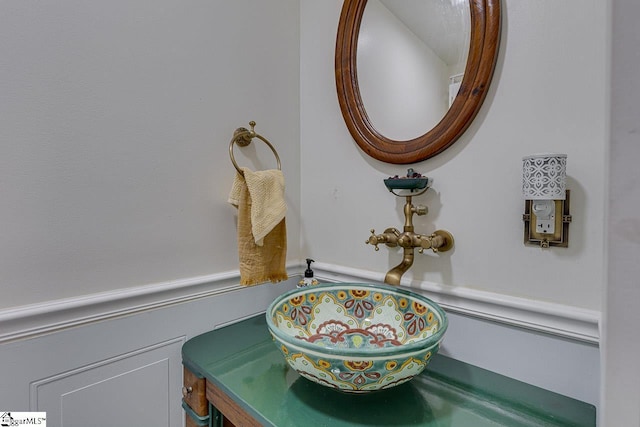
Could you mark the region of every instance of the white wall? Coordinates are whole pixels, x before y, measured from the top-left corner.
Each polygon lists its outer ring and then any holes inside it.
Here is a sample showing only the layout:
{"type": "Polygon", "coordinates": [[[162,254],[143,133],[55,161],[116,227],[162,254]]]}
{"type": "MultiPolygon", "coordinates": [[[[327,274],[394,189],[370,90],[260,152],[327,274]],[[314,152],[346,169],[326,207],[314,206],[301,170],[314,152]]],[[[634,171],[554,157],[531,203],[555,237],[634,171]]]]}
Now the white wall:
{"type": "MultiPolygon", "coordinates": [[[[0,242],[0,281],[2,288],[0,309],[100,293],[238,269],[235,236],[235,210],[226,201],[235,171],[226,151],[234,129],[255,119],[258,131],[277,147],[287,182],[289,259],[298,259],[299,223],[299,9],[297,0],[233,1],[118,0],[105,2],[51,1],[0,1],[0,242]]],[[[235,150],[238,163],[254,168],[275,167],[275,159],[261,141],[245,149],[235,150]]]]}
{"type": "MultiPolygon", "coordinates": [[[[420,256],[405,276],[416,283],[429,282],[456,288],[470,288],[505,295],[600,311],[602,290],[606,107],[606,5],[598,0],[503,2],[503,34],[495,77],[482,110],[470,128],[452,148],[432,159],[410,166],[434,179],[434,188],[414,201],[429,206],[429,215],[415,218],[416,231],[427,233],[439,228],[449,230],[456,238],[455,250],[438,256],[420,256]],[[568,153],[568,186],[572,192],[571,240],[569,249],[545,249],[523,246],[521,183],[521,157],[544,150],[568,153]]],[[[382,178],[406,172],[406,166],[391,166],[366,157],[357,147],[342,120],[336,96],[333,65],[333,51],[341,1],[302,1],[301,86],[302,229],[303,251],[318,261],[383,273],[401,261],[400,252],[383,247],[378,253],[364,243],[373,227],[379,232],[390,226],[401,227],[403,200],[393,197],[383,185],[382,178]]]]}
{"type": "Polygon", "coordinates": [[[640,3],[633,1],[615,0],[611,3],[612,19],[611,108],[609,166],[609,202],[607,234],[608,258],[607,272],[608,286],[604,294],[603,339],[602,349],[603,393],[602,399],[604,411],[601,417],[601,426],[640,426],[640,368],[638,361],[640,346],[637,326],[640,322],[640,312],[637,307],[640,296],[640,264],[640,176],[637,163],[640,158],[640,137],[638,131],[638,118],[640,114],[640,86],[637,81],[640,64],[640,53],[637,48],[640,42],[640,29],[637,24],[640,13],[640,3]]]}

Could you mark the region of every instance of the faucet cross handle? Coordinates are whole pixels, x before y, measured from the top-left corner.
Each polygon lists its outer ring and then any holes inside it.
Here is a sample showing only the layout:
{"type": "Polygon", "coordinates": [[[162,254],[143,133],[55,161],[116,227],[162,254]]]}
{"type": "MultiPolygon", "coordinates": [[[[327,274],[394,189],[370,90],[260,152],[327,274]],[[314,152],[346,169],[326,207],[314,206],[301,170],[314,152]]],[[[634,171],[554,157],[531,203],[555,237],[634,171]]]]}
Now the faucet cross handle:
{"type": "Polygon", "coordinates": [[[386,245],[389,247],[394,247],[398,246],[400,233],[397,229],[393,228],[387,228],[384,233],[376,235],[374,229],[371,229],[371,236],[365,242],[365,244],[370,244],[375,246],[375,250],[378,251],[379,249],[377,245],[381,243],[386,245]]]}
{"type": "Polygon", "coordinates": [[[424,249],[431,249],[435,253],[441,252],[445,252],[451,249],[454,244],[454,240],[452,234],[444,230],[436,230],[434,233],[428,236],[420,236],[420,244],[419,252],[423,253],[424,249]]]}
{"type": "Polygon", "coordinates": [[[371,244],[375,246],[375,251],[379,251],[378,243],[379,243],[377,236],[375,234],[375,229],[371,228],[373,229],[370,229],[371,235],[368,240],[365,241],[365,244],[371,244]]]}

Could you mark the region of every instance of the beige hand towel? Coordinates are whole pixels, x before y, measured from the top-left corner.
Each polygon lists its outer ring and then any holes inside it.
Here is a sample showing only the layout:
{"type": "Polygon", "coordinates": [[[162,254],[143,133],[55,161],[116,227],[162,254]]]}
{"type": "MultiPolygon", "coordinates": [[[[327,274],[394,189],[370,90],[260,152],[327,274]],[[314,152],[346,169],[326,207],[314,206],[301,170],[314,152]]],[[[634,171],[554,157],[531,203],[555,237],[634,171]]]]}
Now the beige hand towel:
{"type": "Polygon", "coordinates": [[[275,283],[288,278],[285,267],[286,259],[286,227],[285,223],[286,205],[284,197],[284,178],[282,172],[278,170],[272,170],[253,172],[246,168],[242,168],[244,175],[236,174],[228,202],[238,208],[238,245],[241,279],[241,284],[250,285],[270,281],[275,283]]]}

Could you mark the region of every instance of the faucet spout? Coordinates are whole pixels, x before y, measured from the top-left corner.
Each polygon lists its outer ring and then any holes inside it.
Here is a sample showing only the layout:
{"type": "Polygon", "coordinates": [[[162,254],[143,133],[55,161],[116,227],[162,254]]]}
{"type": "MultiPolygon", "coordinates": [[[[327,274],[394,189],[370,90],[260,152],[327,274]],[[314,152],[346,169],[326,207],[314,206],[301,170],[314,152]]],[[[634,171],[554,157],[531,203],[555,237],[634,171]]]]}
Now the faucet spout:
{"type": "Polygon", "coordinates": [[[403,258],[400,264],[391,269],[385,276],[384,282],[388,284],[395,285],[399,285],[402,275],[412,266],[414,259],[414,249],[405,247],[403,251],[403,258]]]}

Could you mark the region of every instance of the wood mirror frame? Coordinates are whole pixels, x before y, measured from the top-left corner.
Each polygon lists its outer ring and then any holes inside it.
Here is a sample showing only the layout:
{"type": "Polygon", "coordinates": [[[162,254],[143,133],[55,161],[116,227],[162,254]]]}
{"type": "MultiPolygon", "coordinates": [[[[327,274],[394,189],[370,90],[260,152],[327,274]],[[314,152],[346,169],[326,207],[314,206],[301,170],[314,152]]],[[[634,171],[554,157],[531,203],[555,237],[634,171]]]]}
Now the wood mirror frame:
{"type": "Polygon", "coordinates": [[[352,136],[363,151],[373,158],[384,162],[396,164],[408,164],[428,159],[443,151],[455,142],[464,132],[474,119],[486,96],[496,63],[500,36],[500,0],[470,0],[471,23],[469,52],[463,79],[457,97],[443,118],[435,127],[419,137],[404,141],[392,140],[379,133],[369,119],[361,98],[357,75],[357,48],[359,31],[367,0],[344,0],[338,28],[335,55],[335,73],[338,98],[343,117],[352,136]]]}

